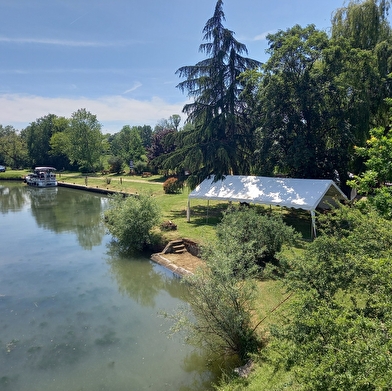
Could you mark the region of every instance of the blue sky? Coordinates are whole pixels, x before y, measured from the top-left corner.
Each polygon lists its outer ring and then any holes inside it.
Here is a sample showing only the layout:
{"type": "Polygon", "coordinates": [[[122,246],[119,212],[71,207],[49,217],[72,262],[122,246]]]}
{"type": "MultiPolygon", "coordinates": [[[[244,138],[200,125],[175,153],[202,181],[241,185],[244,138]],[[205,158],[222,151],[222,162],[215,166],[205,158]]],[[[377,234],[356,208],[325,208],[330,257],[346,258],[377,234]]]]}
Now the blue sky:
{"type": "MultiPolygon", "coordinates": [[[[37,119],[50,113],[67,117],[80,108],[85,108],[96,116],[103,126],[101,131],[112,133],[119,131],[125,125],[149,125],[153,127],[162,119],[178,113],[184,121],[182,109],[188,98],[175,86],[181,81],[175,73],[181,66],[195,64],[203,58],[198,49],[202,42],[202,30],[206,22],[213,14],[216,0],[164,0],[0,0],[0,125],[11,125],[20,130],[37,119]]],[[[344,0],[224,0],[225,26],[235,32],[236,39],[245,44],[249,52],[248,56],[259,61],[267,61],[265,34],[285,30],[297,24],[304,26],[313,23],[318,29],[329,30],[332,12],[344,5],[344,0]]]]}

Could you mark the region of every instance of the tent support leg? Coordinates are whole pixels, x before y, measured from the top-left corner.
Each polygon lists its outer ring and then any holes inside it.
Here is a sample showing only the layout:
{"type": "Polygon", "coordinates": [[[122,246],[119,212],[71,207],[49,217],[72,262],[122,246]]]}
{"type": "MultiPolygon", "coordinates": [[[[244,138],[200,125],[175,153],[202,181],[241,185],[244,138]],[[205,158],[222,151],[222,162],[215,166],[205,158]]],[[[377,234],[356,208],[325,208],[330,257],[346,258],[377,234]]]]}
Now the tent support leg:
{"type": "Polygon", "coordinates": [[[311,240],[314,240],[316,237],[317,236],[316,229],[315,215],[315,211],[313,210],[310,211],[311,215],[311,240]]]}

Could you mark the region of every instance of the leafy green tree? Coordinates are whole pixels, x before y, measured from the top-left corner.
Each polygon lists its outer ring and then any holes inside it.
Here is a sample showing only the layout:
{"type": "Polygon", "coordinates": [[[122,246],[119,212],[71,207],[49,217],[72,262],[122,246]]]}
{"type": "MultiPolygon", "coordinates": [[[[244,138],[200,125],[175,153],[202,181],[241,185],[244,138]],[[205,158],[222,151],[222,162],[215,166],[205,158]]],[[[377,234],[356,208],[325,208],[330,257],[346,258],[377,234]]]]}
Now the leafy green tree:
{"type": "Polygon", "coordinates": [[[347,92],[346,106],[347,115],[355,145],[363,146],[369,135],[369,129],[373,127],[384,126],[388,120],[388,106],[385,102],[385,98],[389,97],[392,85],[392,80],[389,76],[392,70],[392,31],[388,19],[388,13],[390,2],[385,0],[366,0],[364,1],[350,1],[346,6],[339,9],[334,13],[332,20],[332,34],[331,41],[337,48],[334,60],[338,65],[339,75],[337,79],[345,87],[347,92]]]}
{"type": "Polygon", "coordinates": [[[25,167],[28,162],[28,157],[26,145],[25,141],[21,135],[11,126],[4,126],[0,125],[0,163],[9,166],[13,168],[25,167]]]}
{"type": "Polygon", "coordinates": [[[254,108],[251,119],[257,126],[253,173],[270,175],[280,173],[295,177],[325,178],[336,179],[337,172],[344,186],[348,178],[348,172],[358,172],[361,161],[354,156],[354,146],[363,146],[369,135],[369,129],[376,126],[385,126],[387,122],[387,106],[385,102],[391,91],[392,51],[391,29],[387,19],[388,1],[367,0],[362,2],[350,1],[347,6],[337,10],[332,18],[331,37],[309,25],[305,28],[298,26],[268,36],[270,57],[259,72],[248,72],[244,80],[246,87],[243,96],[248,106],[254,108]]]}
{"type": "Polygon", "coordinates": [[[21,132],[22,136],[26,141],[31,166],[41,165],[56,166],[59,164],[58,159],[61,159],[60,166],[63,161],[64,163],[64,158],[60,155],[65,152],[57,150],[58,155],[51,149],[51,139],[56,133],[65,131],[68,126],[68,120],[63,117],[58,117],[53,114],[48,114],[48,115],[40,118],[33,122],[21,132]]]}
{"type": "Polygon", "coordinates": [[[152,130],[151,126],[147,125],[143,125],[145,126],[137,126],[140,136],[142,140],[143,147],[147,150],[147,148],[149,148],[151,144],[152,130]]]}
{"type": "Polygon", "coordinates": [[[123,161],[128,165],[131,159],[134,163],[138,161],[146,161],[146,150],[143,144],[141,133],[142,128],[136,127],[130,127],[129,125],[125,125],[120,132],[115,134],[111,142],[111,150],[114,155],[121,157],[123,161]]]}
{"type": "Polygon", "coordinates": [[[105,223],[109,231],[118,242],[121,249],[126,251],[135,250],[142,250],[147,246],[152,243],[152,230],[159,222],[161,216],[159,207],[155,199],[149,195],[144,194],[136,197],[132,196],[127,197],[117,196],[110,200],[109,207],[105,212],[105,223]]]}
{"type": "Polygon", "coordinates": [[[332,36],[335,38],[339,36],[349,40],[352,47],[367,50],[371,50],[381,42],[389,39],[391,31],[387,18],[390,5],[390,1],[386,0],[377,0],[351,1],[345,6],[335,11],[332,20],[332,36]]]}
{"type": "Polygon", "coordinates": [[[276,360],[292,373],[293,383],[287,390],[389,390],[392,383],[391,339],[392,325],[392,304],[390,297],[392,286],[390,276],[392,272],[391,252],[392,236],[392,223],[384,220],[375,211],[370,209],[363,213],[358,209],[343,207],[319,219],[324,233],[308,246],[303,256],[286,260],[286,272],[284,280],[289,290],[294,293],[289,306],[284,309],[285,322],[273,328],[270,357],[276,360]]]}
{"type": "Polygon", "coordinates": [[[379,127],[380,128],[375,128],[370,131],[370,138],[367,142],[367,146],[356,148],[357,154],[365,159],[366,170],[363,174],[356,176],[356,180],[353,182],[361,193],[370,194],[376,189],[381,187],[388,183],[392,182],[392,129],[386,129],[379,127]]]}
{"type": "Polygon", "coordinates": [[[143,145],[142,139],[139,132],[137,128],[133,127],[131,130],[131,135],[129,147],[129,159],[134,161],[138,161],[145,160],[146,156],[146,151],[143,145]]]}
{"type": "Polygon", "coordinates": [[[178,130],[178,128],[181,121],[181,116],[177,114],[172,115],[170,118],[169,118],[171,122],[172,122],[174,127],[177,132],[178,130]]]}
{"type": "MultiPolygon", "coordinates": [[[[325,32],[318,31],[313,24],[304,28],[297,25],[292,28],[268,36],[270,59],[263,65],[259,80],[256,109],[259,114],[259,128],[256,134],[257,148],[256,152],[255,173],[271,175],[277,172],[293,177],[312,178],[334,178],[335,170],[344,173],[347,169],[347,152],[349,137],[343,115],[341,92],[334,79],[335,75],[325,64],[324,55],[329,46],[329,40],[325,32]]],[[[254,85],[257,81],[254,74],[250,74],[250,82],[254,85]]]]}
{"type": "Polygon", "coordinates": [[[154,128],[154,133],[159,132],[165,129],[169,129],[177,131],[179,130],[178,128],[181,121],[181,117],[176,114],[174,114],[167,119],[164,118],[159,121],[158,122],[154,128]]]}
{"type": "MultiPolygon", "coordinates": [[[[349,183],[353,188],[357,189],[358,193],[367,196],[370,203],[386,218],[392,218],[392,190],[389,184],[392,182],[392,130],[389,124],[386,128],[380,127],[370,130],[370,137],[367,141],[365,147],[357,147],[356,152],[360,157],[364,159],[366,170],[353,178],[349,183]]],[[[392,104],[392,100],[389,98],[389,104],[392,104]]]]}
{"type": "Polygon", "coordinates": [[[217,0],[213,17],[208,20],[203,30],[205,43],[200,45],[200,51],[206,53],[208,57],[192,66],[185,66],[178,69],[177,74],[187,79],[178,84],[181,91],[187,91],[190,98],[194,98],[194,102],[185,105],[183,111],[188,116],[187,121],[192,122],[194,126],[192,130],[182,134],[181,148],[177,148],[165,161],[164,166],[169,169],[187,169],[191,170],[190,184],[195,185],[211,174],[216,174],[218,178],[228,173],[244,174],[249,172],[248,159],[250,136],[245,120],[245,108],[240,97],[243,87],[238,77],[245,70],[258,67],[260,62],[241,56],[247,53],[246,46],[235,39],[233,32],[223,26],[225,18],[223,11],[223,0],[217,0]]]}
{"type": "Polygon", "coordinates": [[[69,118],[62,117],[58,117],[53,120],[54,132],[50,139],[50,154],[53,159],[53,163],[54,167],[61,169],[68,169],[72,170],[78,168],[70,163],[67,153],[69,147],[68,142],[67,131],[69,130],[69,126],[70,122],[69,118]]]}
{"type": "Polygon", "coordinates": [[[83,171],[94,171],[99,164],[101,155],[104,149],[103,138],[101,131],[101,124],[98,122],[97,117],[84,109],[80,109],[73,113],[71,117],[69,129],[66,131],[68,149],[67,154],[71,162],[76,162],[83,171]]]}

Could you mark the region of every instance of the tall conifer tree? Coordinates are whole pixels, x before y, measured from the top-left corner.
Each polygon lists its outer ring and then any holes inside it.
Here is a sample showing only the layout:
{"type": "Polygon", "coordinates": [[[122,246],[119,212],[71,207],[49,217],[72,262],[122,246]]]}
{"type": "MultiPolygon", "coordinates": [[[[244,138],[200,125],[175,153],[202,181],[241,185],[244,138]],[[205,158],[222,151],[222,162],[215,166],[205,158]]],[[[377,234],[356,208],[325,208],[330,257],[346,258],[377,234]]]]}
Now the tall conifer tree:
{"type": "Polygon", "coordinates": [[[230,173],[239,174],[245,174],[249,172],[249,166],[247,155],[249,148],[249,129],[245,126],[246,108],[240,97],[243,87],[238,77],[246,70],[255,68],[259,66],[260,62],[241,56],[248,53],[245,45],[237,41],[234,37],[234,32],[224,27],[223,0],[217,0],[214,15],[207,22],[203,30],[205,43],[201,44],[199,50],[207,55],[207,58],[192,66],[185,66],[178,69],[177,75],[187,78],[179,84],[178,88],[183,91],[187,91],[189,97],[194,98],[193,102],[184,106],[183,110],[188,116],[187,121],[195,125],[188,131],[179,132],[178,138],[180,147],[165,160],[166,168],[186,169],[191,172],[190,185],[194,186],[210,175],[217,175],[218,178],[230,173]]]}

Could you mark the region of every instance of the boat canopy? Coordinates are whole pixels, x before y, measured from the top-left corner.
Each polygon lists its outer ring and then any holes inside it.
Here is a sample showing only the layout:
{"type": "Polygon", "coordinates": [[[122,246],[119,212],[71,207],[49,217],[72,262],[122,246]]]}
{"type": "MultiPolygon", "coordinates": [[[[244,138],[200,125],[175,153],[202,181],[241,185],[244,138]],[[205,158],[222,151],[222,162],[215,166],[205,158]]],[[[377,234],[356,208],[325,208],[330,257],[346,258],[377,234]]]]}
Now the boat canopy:
{"type": "Polygon", "coordinates": [[[35,171],[55,171],[57,170],[53,167],[41,166],[43,167],[37,167],[36,166],[35,171]]]}

